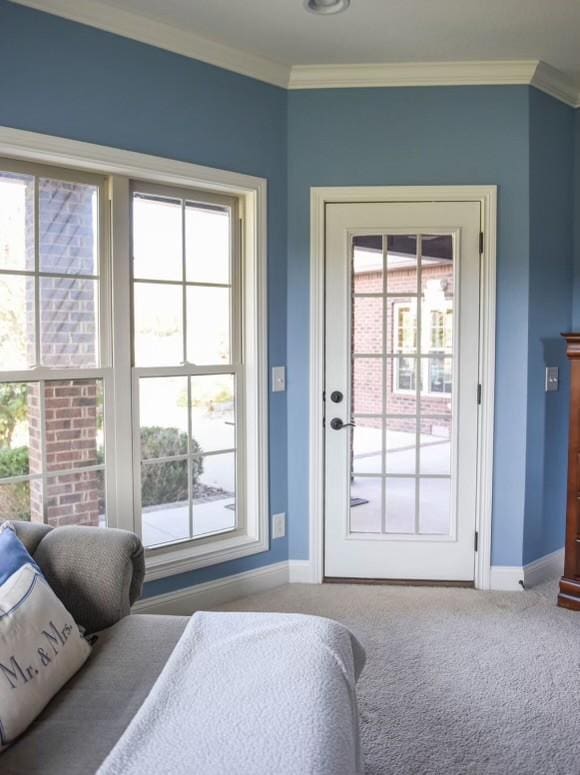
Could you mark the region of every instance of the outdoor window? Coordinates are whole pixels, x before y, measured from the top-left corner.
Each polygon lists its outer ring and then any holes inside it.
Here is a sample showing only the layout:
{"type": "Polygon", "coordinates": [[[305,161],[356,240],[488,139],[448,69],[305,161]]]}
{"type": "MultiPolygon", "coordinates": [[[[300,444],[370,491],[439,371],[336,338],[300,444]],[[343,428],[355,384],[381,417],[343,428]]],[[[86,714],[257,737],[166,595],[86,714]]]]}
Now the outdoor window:
{"type": "Polygon", "coordinates": [[[240,273],[234,248],[235,200],[208,196],[201,202],[195,195],[139,185],[132,192],[132,217],[135,378],[138,384],[139,466],[135,473],[139,477],[143,542],[149,547],[237,529],[236,496],[236,395],[242,388],[242,378],[236,279],[240,273]]]}
{"type": "Polygon", "coordinates": [[[262,325],[265,294],[254,220],[257,212],[255,199],[132,181],[128,176],[108,176],[0,159],[0,520],[16,519],[55,525],[117,526],[137,531],[146,546],[150,579],[267,549],[267,473],[265,410],[265,336],[262,325]],[[244,254],[241,236],[245,218],[250,226],[244,254]]]}
{"type": "Polygon", "coordinates": [[[0,171],[0,519],[12,518],[44,522],[51,525],[104,524],[106,520],[105,458],[103,413],[106,347],[101,324],[106,314],[106,294],[102,294],[101,235],[100,229],[104,179],[48,168],[33,169],[6,163],[0,171]]]}
{"type": "MultiPolygon", "coordinates": [[[[452,393],[452,368],[451,364],[453,321],[452,301],[444,302],[444,308],[433,309],[429,310],[427,304],[423,303],[422,334],[422,351],[427,357],[422,359],[420,374],[421,385],[420,389],[422,394],[444,395],[452,393]]],[[[417,327],[416,304],[410,303],[393,303],[393,311],[395,351],[400,356],[394,359],[393,377],[394,391],[398,393],[416,392],[416,374],[413,364],[413,359],[404,356],[411,354],[416,350],[417,327]]]]}

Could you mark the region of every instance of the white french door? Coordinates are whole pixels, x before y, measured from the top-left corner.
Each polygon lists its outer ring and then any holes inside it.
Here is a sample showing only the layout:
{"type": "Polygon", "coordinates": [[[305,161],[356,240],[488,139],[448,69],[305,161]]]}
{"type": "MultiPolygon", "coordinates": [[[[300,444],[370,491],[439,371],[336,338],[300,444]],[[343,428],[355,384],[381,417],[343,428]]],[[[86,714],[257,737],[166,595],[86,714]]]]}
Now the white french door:
{"type": "Polygon", "coordinates": [[[472,581],[474,577],[478,398],[480,202],[327,203],[326,212],[325,389],[325,577],[472,581]]]}

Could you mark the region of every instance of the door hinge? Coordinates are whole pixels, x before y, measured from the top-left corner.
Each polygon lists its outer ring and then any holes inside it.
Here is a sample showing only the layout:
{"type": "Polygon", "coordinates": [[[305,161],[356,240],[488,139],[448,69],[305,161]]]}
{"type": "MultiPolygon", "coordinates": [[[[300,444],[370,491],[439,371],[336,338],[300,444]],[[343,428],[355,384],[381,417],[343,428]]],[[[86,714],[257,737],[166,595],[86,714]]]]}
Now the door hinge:
{"type": "Polygon", "coordinates": [[[474,537],[474,551],[477,552],[478,550],[478,531],[476,531],[474,537]]]}
{"type": "Polygon", "coordinates": [[[479,237],[479,250],[480,256],[483,255],[484,249],[484,233],[480,230],[479,237]]]}
{"type": "Polygon", "coordinates": [[[480,384],[478,384],[477,389],[477,404],[480,405],[481,405],[482,399],[482,385],[480,384]]]}

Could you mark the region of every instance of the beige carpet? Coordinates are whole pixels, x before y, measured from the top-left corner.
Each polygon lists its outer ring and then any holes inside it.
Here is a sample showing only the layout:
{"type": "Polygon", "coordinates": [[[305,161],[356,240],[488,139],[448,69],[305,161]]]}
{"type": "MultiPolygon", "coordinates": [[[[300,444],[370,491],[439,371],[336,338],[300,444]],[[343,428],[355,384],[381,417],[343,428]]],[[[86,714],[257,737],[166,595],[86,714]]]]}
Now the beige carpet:
{"type": "Polygon", "coordinates": [[[222,606],[222,610],[298,612],[332,617],[348,625],[366,647],[368,661],[359,683],[361,728],[367,775],[580,775],[580,615],[555,607],[556,584],[550,583],[525,592],[487,593],[464,589],[339,585],[291,585],[222,606]]]}

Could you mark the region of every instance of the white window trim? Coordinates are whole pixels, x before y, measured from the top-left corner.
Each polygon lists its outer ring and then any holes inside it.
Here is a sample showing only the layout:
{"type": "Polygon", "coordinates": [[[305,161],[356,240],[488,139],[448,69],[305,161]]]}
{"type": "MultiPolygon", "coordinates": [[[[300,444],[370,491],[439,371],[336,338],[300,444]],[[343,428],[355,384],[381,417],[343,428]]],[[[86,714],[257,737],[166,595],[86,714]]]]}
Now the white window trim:
{"type": "Polygon", "coordinates": [[[133,152],[4,127],[0,127],[0,156],[95,172],[109,176],[110,181],[113,245],[113,327],[117,336],[113,361],[115,383],[113,391],[117,426],[111,452],[116,463],[113,487],[109,490],[109,525],[133,530],[134,524],[132,481],[130,337],[130,309],[114,303],[115,296],[130,299],[129,222],[129,179],[140,179],[181,187],[203,189],[236,196],[239,200],[245,226],[242,241],[244,272],[244,360],[246,367],[246,447],[242,453],[246,458],[246,498],[247,518],[245,534],[212,541],[201,540],[157,551],[147,558],[146,580],[153,580],[265,551],[269,548],[267,318],[267,181],[261,178],[133,152]]]}

